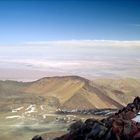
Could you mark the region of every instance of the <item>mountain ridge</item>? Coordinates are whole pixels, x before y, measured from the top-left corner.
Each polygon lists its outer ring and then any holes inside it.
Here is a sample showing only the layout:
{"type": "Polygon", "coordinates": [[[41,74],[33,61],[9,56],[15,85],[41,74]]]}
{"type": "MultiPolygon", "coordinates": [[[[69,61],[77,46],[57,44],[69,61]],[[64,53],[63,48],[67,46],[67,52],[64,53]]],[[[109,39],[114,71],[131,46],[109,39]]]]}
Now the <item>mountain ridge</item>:
{"type": "MultiPolygon", "coordinates": [[[[13,104],[17,102],[21,97],[26,99],[29,98],[36,100],[38,100],[41,104],[40,97],[44,100],[44,104],[50,104],[50,102],[55,102],[55,98],[57,102],[56,110],[57,108],[66,109],[76,109],[105,108],[119,108],[125,105],[136,96],[140,96],[139,92],[140,88],[139,81],[130,79],[99,79],[89,80],[85,78],[78,76],[72,75],[74,76],[63,76],[45,77],[35,81],[29,82],[20,82],[8,80],[6,81],[0,81],[0,93],[1,97],[5,98],[9,97],[13,98],[13,96],[15,100],[13,104]]],[[[26,105],[26,100],[24,100],[24,101],[26,105]]],[[[29,104],[29,99],[28,102],[29,104]]]]}

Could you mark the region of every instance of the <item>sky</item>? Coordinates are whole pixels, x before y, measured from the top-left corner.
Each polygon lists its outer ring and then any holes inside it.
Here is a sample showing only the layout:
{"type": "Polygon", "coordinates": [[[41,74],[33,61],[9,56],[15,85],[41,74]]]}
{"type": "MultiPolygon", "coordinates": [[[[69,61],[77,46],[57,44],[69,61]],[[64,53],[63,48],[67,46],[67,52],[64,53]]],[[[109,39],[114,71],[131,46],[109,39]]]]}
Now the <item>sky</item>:
{"type": "Polygon", "coordinates": [[[0,3],[0,73],[0,79],[28,80],[40,78],[45,76],[62,75],[78,75],[88,77],[125,77],[140,78],[140,7],[140,0],[45,0],[1,0],[0,3]]]}
{"type": "Polygon", "coordinates": [[[0,20],[1,18],[0,27],[0,32],[1,30],[0,39],[1,44],[12,44],[23,43],[29,41],[68,40],[75,39],[98,39],[121,40],[140,40],[140,1],[138,0],[23,0],[0,0],[0,20]]]}

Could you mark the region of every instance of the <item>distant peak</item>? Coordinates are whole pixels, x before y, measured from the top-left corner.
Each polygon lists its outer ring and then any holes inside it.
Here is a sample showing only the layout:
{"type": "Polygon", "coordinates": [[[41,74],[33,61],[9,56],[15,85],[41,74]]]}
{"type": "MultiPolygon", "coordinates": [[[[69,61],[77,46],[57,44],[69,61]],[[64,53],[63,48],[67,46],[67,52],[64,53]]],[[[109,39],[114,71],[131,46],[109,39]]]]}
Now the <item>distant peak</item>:
{"type": "Polygon", "coordinates": [[[46,77],[42,78],[36,81],[40,81],[48,79],[53,79],[51,80],[56,79],[60,79],[71,80],[75,80],[86,81],[84,82],[88,81],[89,81],[89,80],[83,77],[82,77],[75,75],[70,75],[66,76],[58,76],[46,77]]]}

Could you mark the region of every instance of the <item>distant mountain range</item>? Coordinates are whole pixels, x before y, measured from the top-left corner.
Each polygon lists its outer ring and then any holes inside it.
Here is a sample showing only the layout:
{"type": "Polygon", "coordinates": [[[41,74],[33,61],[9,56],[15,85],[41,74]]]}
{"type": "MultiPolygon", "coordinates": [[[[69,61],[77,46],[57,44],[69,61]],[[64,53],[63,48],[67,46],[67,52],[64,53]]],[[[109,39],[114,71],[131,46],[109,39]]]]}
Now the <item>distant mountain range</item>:
{"type": "Polygon", "coordinates": [[[6,111],[22,106],[26,106],[26,107],[32,104],[35,104],[36,106],[45,105],[47,109],[55,110],[60,109],[70,110],[79,109],[88,109],[99,108],[97,109],[106,108],[119,108],[126,105],[128,103],[133,100],[135,96],[140,96],[140,81],[133,79],[96,79],[92,81],[78,76],[65,76],[61,77],[47,77],[31,82],[4,81],[0,81],[0,111],[6,111]]]}

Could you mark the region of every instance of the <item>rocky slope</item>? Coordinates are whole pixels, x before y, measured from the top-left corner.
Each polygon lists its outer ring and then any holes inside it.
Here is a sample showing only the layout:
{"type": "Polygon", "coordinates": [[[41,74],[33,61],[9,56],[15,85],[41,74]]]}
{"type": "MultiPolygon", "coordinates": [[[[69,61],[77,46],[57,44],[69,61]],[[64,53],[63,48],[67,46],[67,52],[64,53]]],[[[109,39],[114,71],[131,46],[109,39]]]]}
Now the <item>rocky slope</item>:
{"type": "Polygon", "coordinates": [[[99,79],[92,81],[89,80],[81,77],[75,76],[65,76],[63,77],[56,77],[44,78],[34,82],[27,88],[26,88],[25,92],[36,94],[39,94],[44,97],[51,96],[55,97],[59,100],[60,104],[60,108],[73,110],[72,109],[80,109],[99,108],[119,108],[123,106],[124,106],[131,101],[134,97],[139,95],[140,86],[140,82],[136,80],[130,79],[115,79],[111,80],[107,79],[99,79]]]}
{"type": "Polygon", "coordinates": [[[83,121],[84,120],[90,117],[101,118],[105,117],[113,113],[116,109],[121,108],[131,101],[137,96],[140,96],[139,92],[140,90],[140,83],[138,80],[130,79],[96,79],[92,81],[81,77],[75,76],[66,76],[62,77],[48,77],[40,79],[36,81],[30,82],[4,81],[0,81],[0,127],[0,139],[8,140],[13,138],[14,139],[24,140],[25,139],[31,139],[34,135],[51,131],[53,135],[59,131],[66,131],[67,127],[75,120],[79,120],[80,117],[83,121]],[[22,134],[22,138],[19,136],[22,134]],[[15,132],[17,135],[16,137],[15,132]]]}
{"type": "MultiPolygon", "coordinates": [[[[69,129],[69,133],[54,139],[55,140],[139,140],[140,138],[140,97],[136,97],[133,102],[133,103],[128,104],[127,106],[123,108],[113,115],[107,118],[103,119],[99,121],[94,119],[87,119],[85,122],[79,121],[71,125],[69,129]]],[[[36,136],[31,140],[47,140],[47,138],[44,138],[40,136],[36,136]]]]}
{"type": "Polygon", "coordinates": [[[105,108],[119,108],[126,105],[130,101],[135,98],[134,97],[139,95],[140,86],[140,82],[136,80],[130,79],[113,79],[115,80],[107,79],[99,79],[92,81],[89,80],[81,77],[75,76],[65,76],[63,77],[49,77],[43,78],[37,81],[24,83],[25,82],[5,81],[0,81],[0,106],[1,110],[11,110],[11,108],[15,108],[20,107],[19,104],[26,105],[34,104],[39,105],[45,104],[45,105],[54,109],[68,110],[81,109],[91,109],[96,108],[100,109],[105,108]]]}

